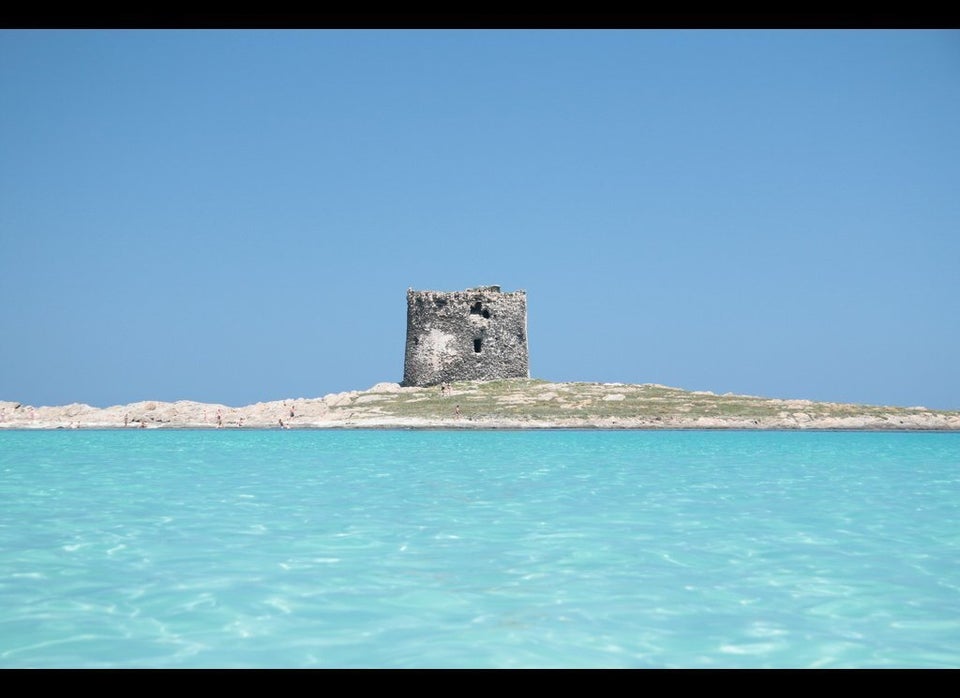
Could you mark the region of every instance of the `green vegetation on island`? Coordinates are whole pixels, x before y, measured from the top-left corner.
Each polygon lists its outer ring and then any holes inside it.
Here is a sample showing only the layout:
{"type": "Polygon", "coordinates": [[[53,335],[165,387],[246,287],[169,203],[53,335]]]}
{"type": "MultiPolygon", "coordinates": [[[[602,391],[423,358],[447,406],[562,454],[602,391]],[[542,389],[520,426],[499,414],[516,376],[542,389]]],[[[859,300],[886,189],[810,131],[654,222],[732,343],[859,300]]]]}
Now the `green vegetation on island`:
{"type": "Polygon", "coordinates": [[[730,426],[786,426],[830,420],[869,420],[872,426],[896,428],[917,418],[932,419],[936,417],[960,419],[960,411],[935,411],[920,407],[896,407],[769,398],[686,390],[653,384],[588,383],[584,382],[557,383],[534,379],[511,379],[485,382],[471,381],[421,388],[409,388],[397,392],[363,393],[335,408],[359,416],[355,410],[362,405],[366,414],[375,413],[378,417],[405,419],[449,419],[452,415],[466,420],[523,422],[602,422],[608,424],[614,420],[623,420],[626,426],[688,425],[698,420],[709,426],[722,426],[727,422],[736,422],[730,426]]]}

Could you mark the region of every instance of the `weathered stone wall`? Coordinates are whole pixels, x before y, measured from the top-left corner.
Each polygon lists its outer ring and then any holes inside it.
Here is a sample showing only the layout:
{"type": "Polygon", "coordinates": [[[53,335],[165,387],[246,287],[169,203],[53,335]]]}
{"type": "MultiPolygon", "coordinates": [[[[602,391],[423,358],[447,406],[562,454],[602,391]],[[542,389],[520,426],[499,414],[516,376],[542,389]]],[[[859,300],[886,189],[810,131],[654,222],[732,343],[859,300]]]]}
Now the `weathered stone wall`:
{"type": "Polygon", "coordinates": [[[499,286],[488,286],[453,292],[407,290],[407,331],[403,386],[426,386],[462,380],[488,380],[529,377],[525,291],[501,292],[499,286]]]}

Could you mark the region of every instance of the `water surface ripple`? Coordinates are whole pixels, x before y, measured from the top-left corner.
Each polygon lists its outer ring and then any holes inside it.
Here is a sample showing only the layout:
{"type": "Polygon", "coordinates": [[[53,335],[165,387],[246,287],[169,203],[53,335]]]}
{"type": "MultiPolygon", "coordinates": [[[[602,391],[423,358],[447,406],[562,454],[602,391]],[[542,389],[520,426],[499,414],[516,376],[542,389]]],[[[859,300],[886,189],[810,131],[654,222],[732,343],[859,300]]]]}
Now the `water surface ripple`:
{"type": "Polygon", "coordinates": [[[73,431],[0,432],[0,667],[958,667],[960,659],[960,433],[514,431],[73,431]]]}

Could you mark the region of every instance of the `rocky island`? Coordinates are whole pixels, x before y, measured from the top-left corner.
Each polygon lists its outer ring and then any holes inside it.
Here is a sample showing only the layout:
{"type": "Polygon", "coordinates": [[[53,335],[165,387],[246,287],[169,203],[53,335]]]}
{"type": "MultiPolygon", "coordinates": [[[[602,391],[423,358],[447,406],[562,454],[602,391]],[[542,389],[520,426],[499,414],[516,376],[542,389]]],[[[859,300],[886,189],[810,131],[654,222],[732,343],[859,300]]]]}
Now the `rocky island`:
{"type": "Polygon", "coordinates": [[[228,429],[301,428],[496,429],[605,429],[896,430],[960,430],[960,411],[940,411],[919,407],[893,407],[781,399],[686,390],[654,384],[559,382],[522,378],[486,381],[459,381],[433,386],[402,387],[396,383],[379,383],[366,390],[329,394],[321,398],[300,398],[258,403],[242,407],[186,401],[168,402],[147,401],[102,408],[81,404],[51,407],[0,401],[0,429],[72,429],[163,428],[228,429]]]}

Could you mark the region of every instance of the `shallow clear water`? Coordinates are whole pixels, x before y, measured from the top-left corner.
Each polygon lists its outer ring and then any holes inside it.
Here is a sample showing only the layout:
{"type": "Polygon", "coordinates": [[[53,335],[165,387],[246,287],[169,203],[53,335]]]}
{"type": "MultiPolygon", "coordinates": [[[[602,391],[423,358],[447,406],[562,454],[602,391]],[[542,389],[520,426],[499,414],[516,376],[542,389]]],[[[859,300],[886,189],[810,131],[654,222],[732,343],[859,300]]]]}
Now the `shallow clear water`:
{"type": "Polygon", "coordinates": [[[960,667],[960,433],[719,432],[189,431],[104,431],[0,432],[0,667],[960,667]]]}

